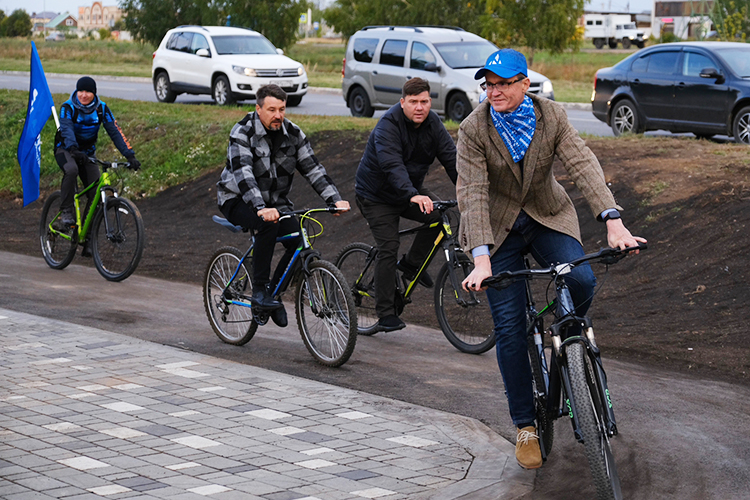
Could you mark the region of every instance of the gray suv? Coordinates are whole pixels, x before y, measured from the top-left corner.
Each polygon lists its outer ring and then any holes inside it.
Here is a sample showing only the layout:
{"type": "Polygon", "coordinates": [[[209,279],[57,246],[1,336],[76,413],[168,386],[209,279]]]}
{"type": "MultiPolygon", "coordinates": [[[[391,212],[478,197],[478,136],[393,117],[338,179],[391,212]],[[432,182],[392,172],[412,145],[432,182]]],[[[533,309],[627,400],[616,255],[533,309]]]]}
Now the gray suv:
{"type": "MultiPolygon", "coordinates": [[[[372,117],[375,109],[387,109],[399,101],[403,84],[410,78],[420,77],[430,82],[433,110],[451,120],[461,122],[478,104],[482,91],[474,77],[477,70],[484,65],[487,57],[498,49],[495,45],[476,35],[455,27],[424,27],[368,26],[355,33],[349,40],[343,64],[342,94],[353,116],[372,117]]],[[[528,92],[554,100],[552,82],[539,73],[529,70],[531,85],[528,92]]]]}

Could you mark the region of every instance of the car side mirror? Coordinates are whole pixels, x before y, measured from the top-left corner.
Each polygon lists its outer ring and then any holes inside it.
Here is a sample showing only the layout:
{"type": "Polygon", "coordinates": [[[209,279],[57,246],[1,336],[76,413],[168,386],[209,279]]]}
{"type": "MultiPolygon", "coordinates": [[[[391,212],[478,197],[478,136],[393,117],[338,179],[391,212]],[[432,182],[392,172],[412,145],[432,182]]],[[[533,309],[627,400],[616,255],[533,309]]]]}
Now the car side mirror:
{"type": "Polygon", "coordinates": [[[200,57],[204,57],[211,58],[209,50],[204,48],[203,48],[196,50],[196,55],[200,57]]]}
{"type": "Polygon", "coordinates": [[[279,48],[277,48],[276,51],[278,54],[283,55],[284,53],[283,49],[279,48]]]}
{"type": "Polygon", "coordinates": [[[423,70],[433,72],[438,72],[440,69],[439,65],[438,67],[434,62],[430,62],[426,63],[423,69],[423,70]]]}
{"type": "Polygon", "coordinates": [[[715,79],[718,84],[724,81],[724,78],[719,72],[716,68],[708,67],[710,68],[705,68],[701,70],[699,74],[701,78],[715,79]]]}

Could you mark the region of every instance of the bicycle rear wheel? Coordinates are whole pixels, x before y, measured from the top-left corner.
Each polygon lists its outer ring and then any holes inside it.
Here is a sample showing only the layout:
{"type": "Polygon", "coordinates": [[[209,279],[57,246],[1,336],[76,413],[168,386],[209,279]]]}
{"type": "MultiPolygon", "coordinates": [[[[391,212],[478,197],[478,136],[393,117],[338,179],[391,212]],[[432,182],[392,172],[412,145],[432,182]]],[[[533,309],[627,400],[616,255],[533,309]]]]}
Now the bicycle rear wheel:
{"type": "Polygon", "coordinates": [[[336,265],[341,271],[350,287],[357,314],[358,335],[374,335],[377,331],[378,318],[375,310],[376,304],[374,280],[375,258],[368,262],[368,258],[373,249],[370,245],[363,243],[352,243],[341,250],[335,260],[336,265]]]}
{"type": "MultiPolygon", "coordinates": [[[[495,345],[494,332],[494,325],[487,298],[484,293],[469,293],[461,289],[455,291],[450,278],[450,262],[446,262],[438,273],[434,299],[436,313],[439,324],[445,336],[452,345],[462,352],[473,354],[481,354],[491,349],[495,345]]],[[[458,263],[454,269],[459,285],[472,271],[473,265],[465,254],[459,253],[457,257],[458,263]]]]}
{"type": "Polygon", "coordinates": [[[70,228],[63,228],[59,225],[61,197],[61,191],[56,191],[49,196],[42,209],[39,232],[41,248],[45,260],[52,269],[63,269],[71,263],[75,255],[78,239],[78,233],[76,229],[70,228]]]}
{"type": "Polygon", "coordinates": [[[248,259],[238,268],[243,255],[238,249],[229,246],[218,249],[211,258],[204,274],[203,287],[203,295],[204,307],[210,324],[215,333],[223,342],[234,345],[243,345],[252,339],[259,325],[253,320],[252,308],[229,303],[232,300],[247,302],[242,297],[250,297],[252,293],[251,275],[252,267],[252,261],[248,259]],[[237,276],[230,282],[237,269],[237,276]]]}
{"type": "Polygon", "coordinates": [[[577,417],[586,454],[599,500],[618,500],[623,498],[619,478],[609,440],[605,427],[603,417],[603,407],[594,376],[594,369],[582,343],[576,342],[567,346],[566,351],[572,398],[570,402],[577,417]]]}
{"type": "Polygon", "coordinates": [[[337,367],[343,365],[350,357],[355,347],[357,336],[357,315],[350,289],[341,271],[330,262],[318,260],[309,264],[309,274],[302,277],[298,284],[296,294],[296,313],[298,325],[302,338],[307,348],[317,362],[326,366],[337,367]]]}
{"type": "Polygon", "coordinates": [[[143,224],[141,215],[137,208],[130,200],[119,197],[108,197],[103,207],[99,209],[95,217],[90,238],[91,252],[98,271],[105,279],[116,282],[124,280],[134,272],[142,256],[145,240],[143,224]]]}

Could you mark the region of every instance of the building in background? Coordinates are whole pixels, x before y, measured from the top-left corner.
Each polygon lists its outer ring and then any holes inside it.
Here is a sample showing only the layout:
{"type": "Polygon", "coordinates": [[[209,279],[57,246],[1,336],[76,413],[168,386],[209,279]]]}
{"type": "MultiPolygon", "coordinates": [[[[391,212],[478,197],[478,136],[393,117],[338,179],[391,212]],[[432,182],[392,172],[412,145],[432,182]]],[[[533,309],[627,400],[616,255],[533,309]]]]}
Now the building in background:
{"type": "Polygon", "coordinates": [[[61,13],[44,25],[44,32],[59,31],[64,32],[77,30],[78,24],[77,19],[68,12],[61,13]]]}
{"type": "Polygon", "coordinates": [[[78,28],[83,31],[87,32],[104,28],[112,30],[116,22],[122,18],[122,11],[116,6],[104,6],[100,1],[96,1],[90,6],[83,6],[79,7],[78,24],[78,28]]]}
{"type": "Polygon", "coordinates": [[[713,0],[655,0],[652,16],[652,29],[654,37],[660,38],[663,33],[672,33],[681,40],[692,39],[703,39],[711,29],[711,22],[709,14],[713,5],[713,0]]]}
{"type": "MultiPolygon", "coordinates": [[[[35,12],[31,14],[30,18],[32,25],[32,33],[41,33],[45,31],[45,25],[58,16],[58,13],[46,11],[38,13],[35,12]]],[[[11,13],[6,13],[7,16],[11,13]]]]}

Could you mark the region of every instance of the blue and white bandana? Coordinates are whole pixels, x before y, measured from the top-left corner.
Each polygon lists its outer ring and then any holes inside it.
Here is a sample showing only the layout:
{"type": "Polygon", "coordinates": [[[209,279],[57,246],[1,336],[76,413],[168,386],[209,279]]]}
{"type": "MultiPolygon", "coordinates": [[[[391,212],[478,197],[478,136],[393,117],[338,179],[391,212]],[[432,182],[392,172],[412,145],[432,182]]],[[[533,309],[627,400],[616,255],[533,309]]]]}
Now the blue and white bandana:
{"type": "Polygon", "coordinates": [[[534,135],[536,124],[536,118],[532,101],[528,96],[524,96],[523,102],[515,111],[507,113],[500,113],[496,111],[490,105],[490,110],[493,122],[499,134],[503,140],[515,163],[517,163],[524,157],[534,135]]]}

